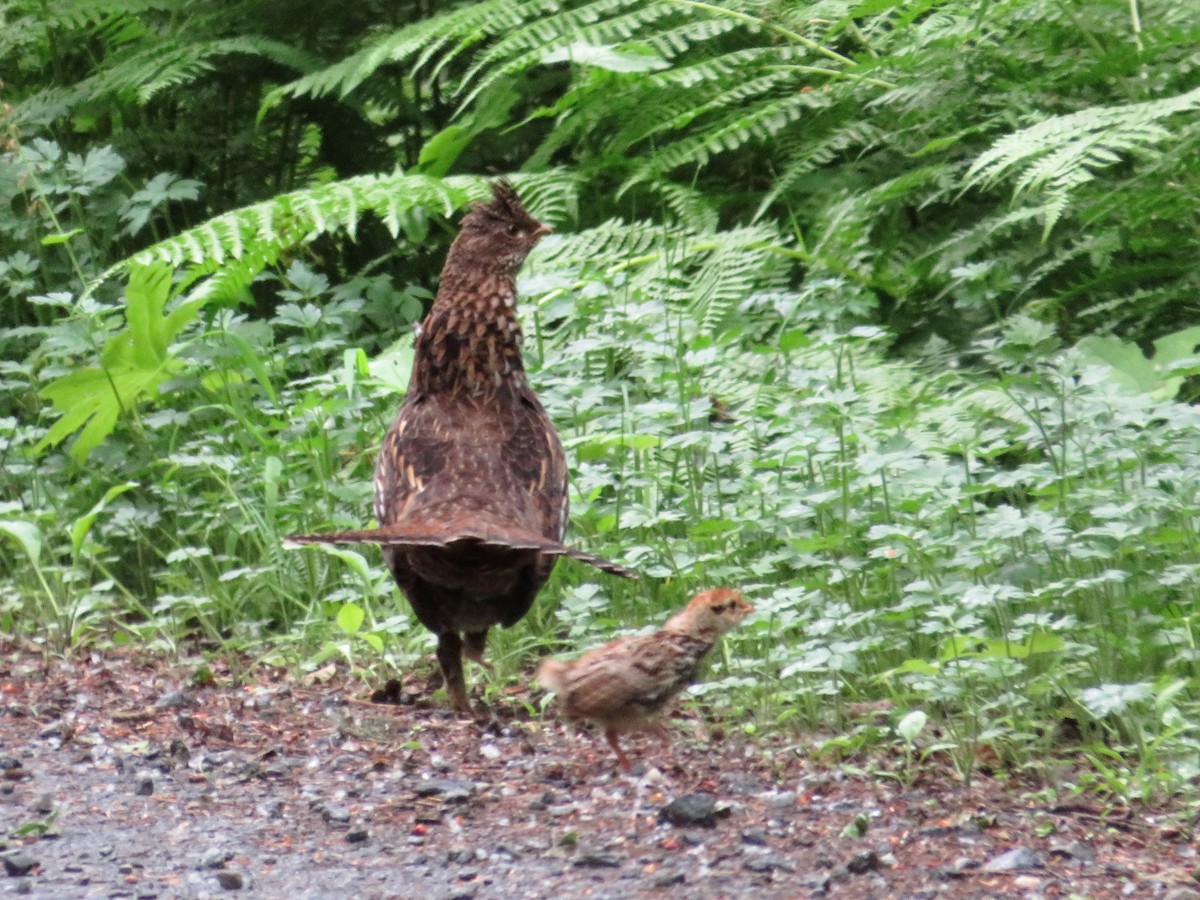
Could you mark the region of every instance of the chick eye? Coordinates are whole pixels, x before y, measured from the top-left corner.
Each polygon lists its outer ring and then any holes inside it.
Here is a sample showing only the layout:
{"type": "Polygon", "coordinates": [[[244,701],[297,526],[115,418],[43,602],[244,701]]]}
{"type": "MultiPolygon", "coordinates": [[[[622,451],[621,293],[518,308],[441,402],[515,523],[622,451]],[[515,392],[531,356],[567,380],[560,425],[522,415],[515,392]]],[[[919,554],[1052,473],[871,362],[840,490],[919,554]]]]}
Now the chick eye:
{"type": "Polygon", "coordinates": [[[514,223],[508,226],[507,231],[510,236],[516,237],[522,233],[520,226],[514,223]]]}

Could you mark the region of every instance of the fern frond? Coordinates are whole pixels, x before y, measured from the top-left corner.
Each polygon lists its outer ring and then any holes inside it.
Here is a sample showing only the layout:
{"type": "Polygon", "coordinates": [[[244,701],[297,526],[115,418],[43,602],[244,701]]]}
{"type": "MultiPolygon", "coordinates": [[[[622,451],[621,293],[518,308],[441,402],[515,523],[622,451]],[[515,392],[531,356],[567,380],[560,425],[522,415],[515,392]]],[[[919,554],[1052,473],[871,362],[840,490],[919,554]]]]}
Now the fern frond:
{"type": "MultiPolygon", "coordinates": [[[[486,180],[473,177],[434,178],[429,176],[396,174],[389,176],[363,176],[286,194],[215,217],[202,225],[155,244],[107,269],[89,288],[89,294],[104,281],[122,274],[134,265],[147,265],[160,261],[188,271],[187,279],[202,282],[192,296],[235,297],[283,250],[312,242],[321,235],[338,232],[354,234],[364,213],[376,214],[394,237],[400,235],[415,213],[449,215],[469,201],[487,196],[486,180]]],[[[563,222],[577,202],[573,181],[557,171],[530,176],[514,175],[511,179],[524,194],[532,211],[551,222],[563,222]]]]}
{"type": "Polygon", "coordinates": [[[1200,88],[1173,97],[1120,106],[1090,108],[1066,115],[1055,116],[1004,137],[976,159],[964,177],[964,188],[990,186],[1007,177],[1014,179],[1014,197],[1037,192],[1045,194],[1043,239],[1051,231],[1065,209],[1074,190],[1094,178],[1099,171],[1119,163],[1130,153],[1145,152],[1177,136],[1161,123],[1173,116],[1200,108],[1200,88]]]}
{"type": "Polygon", "coordinates": [[[445,51],[448,59],[495,35],[508,33],[530,19],[550,14],[559,5],[553,0],[486,0],[480,3],[469,4],[451,12],[417,22],[382,36],[363,49],[334,64],[272,91],[263,102],[262,112],[269,110],[287,97],[319,97],[333,94],[345,98],[385,64],[406,62],[414,76],[440,52],[445,51]]]}
{"type": "Polygon", "coordinates": [[[827,101],[819,95],[807,94],[797,94],[778,98],[773,98],[754,104],[747,109],[734,109],[714,123],[695,134],[670,144],[644,162],[622,186],[622,192],[640,182],[651,180],[684,165],[704,166],[713,156],[739,149],[751,143],[766,141],[794,122],[800,119],[804,112],[827,105],[827,101]]]}

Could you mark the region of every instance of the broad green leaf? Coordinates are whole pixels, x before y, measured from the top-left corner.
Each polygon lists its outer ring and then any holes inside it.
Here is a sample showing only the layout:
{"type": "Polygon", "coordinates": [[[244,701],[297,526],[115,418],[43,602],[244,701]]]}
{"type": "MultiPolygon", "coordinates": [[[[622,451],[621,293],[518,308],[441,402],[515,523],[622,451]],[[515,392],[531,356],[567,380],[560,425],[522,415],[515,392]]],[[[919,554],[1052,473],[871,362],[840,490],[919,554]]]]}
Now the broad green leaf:
{"type": "Polygon", "coordinates": [[[336,619],[338,625],[346,634],[356,634],[362,626],[366,614],[360,605],[353,603],[344,603],[339,610],[336,619]]]}
{"type": "Polygon", "coordinates": [[[67,243],[73,237],[84,232],[83,228],[77,228],[65,233],[58,233],[46,236],[41,239],[41,244],[45,246],[50,246],[67,243]]]}
{"type": "Polygon", "coordinates": [[[917,736],[924,728],[927,722],[927,714],[920,710],[913,710],[905,715],[895,726],[897,732],[907,743],[912,744],[917,736]]]}
{"type": "Polygon", "coordinates": [[[87,535],[90,531],[100,513],[113,499],[130,490],[140,486],[135,482],[127,482],[112,487],[105,494],[87,513],[75,520],[71,529],[72,550],[75,555],[79,554],[87,535]]]}
{"type": "Polygon", "coordinates": [[[0,522],[0,534],[4,534],[16,541],[28,557],[31,563],[36,567],[39,561],[43,541],[41,532],[35,524],[29,522],[8,520],[0,522]]]}

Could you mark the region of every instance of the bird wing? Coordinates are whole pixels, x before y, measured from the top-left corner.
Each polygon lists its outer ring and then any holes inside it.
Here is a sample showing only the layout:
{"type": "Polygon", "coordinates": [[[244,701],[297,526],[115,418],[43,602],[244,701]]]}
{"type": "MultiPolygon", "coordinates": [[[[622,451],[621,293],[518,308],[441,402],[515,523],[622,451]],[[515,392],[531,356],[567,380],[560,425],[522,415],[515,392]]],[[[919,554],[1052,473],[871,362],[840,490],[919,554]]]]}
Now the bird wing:
{"type": "Polygon", "coordinates": [[[517,393],[489,403],[434,396],[407,398],[385,440],[375,466],[375,514],[381,525],[437,520],[449,510],[502,520],[556,542],[563,539],[568,513],[567,467],[561,441],[533,392],[524,384],[517,393]]]}
{"type": "Polygon", "coordinates": [[[565,710],[569,716],[602,720],[638,719],[653,715],[693,680],[702,652],[693,640],[679,640],[680,636],[659,631],[649,635],[621,639],[586,654],[572,665],[564,680],[565,710]]]}

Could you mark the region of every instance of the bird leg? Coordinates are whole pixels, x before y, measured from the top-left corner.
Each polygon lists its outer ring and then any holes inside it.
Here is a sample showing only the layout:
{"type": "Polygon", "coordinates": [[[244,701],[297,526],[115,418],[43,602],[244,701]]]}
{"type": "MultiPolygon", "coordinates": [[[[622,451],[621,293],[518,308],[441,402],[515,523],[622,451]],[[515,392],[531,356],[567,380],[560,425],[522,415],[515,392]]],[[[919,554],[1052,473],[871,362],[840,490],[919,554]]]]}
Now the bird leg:
{"type": "Polygon", "coordinates": [[[605,729],[605,736],[609,744],[617,755],[619,767],[626,773],[630,773],[633,768],[628,758],[619,745],[618,740],[619,733],[616,728],[610,727],[605,729]]]}
{"type": "Polygon", "coordinates": [[[486,648],[487,628],[477,632],[466,632],[464,636],[462,654],[490,672],[493,668],[492,664],[483,658],[483,654],[486,648]]]}
{"type": "Polygon", "coordinates": [[[672,745],[672,738],[668,729],[660,722],[657,722],[650,726],[647,730],[659,738],[663,749],[669,749],[672,745]]]}
{"type": "Polygon", "coordinates": [[[453,707],[461,712],[470,712],[470,706],[466,692],[462,663],[463,641],[456,632],[445,632],[438,635],[437,657],[443,676],[447,693],[453,707]]]}

